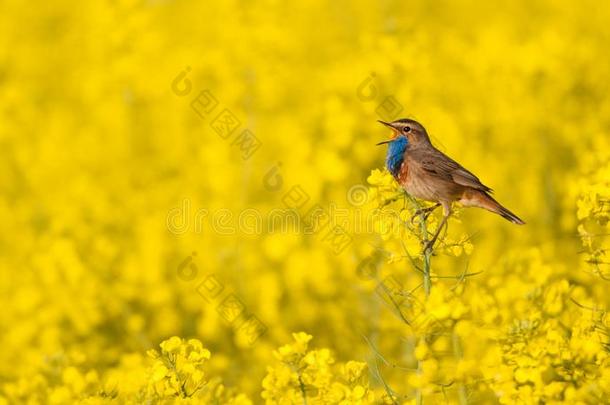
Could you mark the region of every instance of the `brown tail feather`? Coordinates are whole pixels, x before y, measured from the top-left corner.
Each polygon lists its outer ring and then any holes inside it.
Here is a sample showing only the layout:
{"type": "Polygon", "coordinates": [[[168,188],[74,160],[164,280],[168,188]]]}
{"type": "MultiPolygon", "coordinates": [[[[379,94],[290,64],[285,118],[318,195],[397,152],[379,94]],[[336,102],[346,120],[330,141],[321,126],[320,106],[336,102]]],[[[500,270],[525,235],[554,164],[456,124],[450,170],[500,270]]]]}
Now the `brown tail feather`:
{"type": "Polygon", "coordinates": [[[495,213],[496,213],[514,224],[523,225],[526,223],[516,215],[504,207],[488,194],[484,192],[476,190],[469,191],[465,192],[460,202],[467,206],[474,206],[483,208],[495,213]]]}

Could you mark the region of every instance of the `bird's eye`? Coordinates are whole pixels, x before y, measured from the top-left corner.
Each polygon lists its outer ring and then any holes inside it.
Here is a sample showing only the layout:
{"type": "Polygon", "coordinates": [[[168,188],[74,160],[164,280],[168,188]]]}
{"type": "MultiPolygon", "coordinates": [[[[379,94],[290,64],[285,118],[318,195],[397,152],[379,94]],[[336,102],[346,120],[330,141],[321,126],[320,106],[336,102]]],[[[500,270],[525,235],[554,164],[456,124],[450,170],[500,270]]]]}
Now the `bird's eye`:
{"type": "Polygon", "coordinates": [[[411,130],[412,129],[408,126],[404,127],[403,131],[406,133],[410,132],[411,130]]]}

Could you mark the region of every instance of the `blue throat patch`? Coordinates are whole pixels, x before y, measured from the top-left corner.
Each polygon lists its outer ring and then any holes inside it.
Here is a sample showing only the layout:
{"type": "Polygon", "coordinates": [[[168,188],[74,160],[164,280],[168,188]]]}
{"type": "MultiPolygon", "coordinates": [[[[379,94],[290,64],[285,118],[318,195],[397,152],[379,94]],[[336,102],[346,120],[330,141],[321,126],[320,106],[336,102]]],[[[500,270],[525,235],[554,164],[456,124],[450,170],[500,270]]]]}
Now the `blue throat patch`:
{"type": "Polygon", "coordinates": [[[408,146],[408,142],[407,138],[403,136],[399,136],[391,142],[389,144],[386,157],[386,165],[387,169],[391,172],[394,177],[397,177],[402,163],[404,159],[404,154],[408,146]]]}

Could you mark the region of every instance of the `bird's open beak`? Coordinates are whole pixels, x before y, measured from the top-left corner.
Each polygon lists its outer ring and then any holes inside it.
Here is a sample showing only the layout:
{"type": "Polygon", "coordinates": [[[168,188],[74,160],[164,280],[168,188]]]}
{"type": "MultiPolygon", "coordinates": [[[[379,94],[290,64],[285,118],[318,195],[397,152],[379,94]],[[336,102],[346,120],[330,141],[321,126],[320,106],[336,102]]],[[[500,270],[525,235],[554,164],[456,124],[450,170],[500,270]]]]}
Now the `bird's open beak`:
{"type": "Polygon", "coordinates": [[[395,130],[394,126],[390,123],[379,120],[378,121],[378,122],[394,130],[395,130]]]}
{"type": "MultiPolygon", "coordinates": [[[[390,123],[379,120],[378,121],[378,122],[390,128],[396,133],[396,128],[390,123]]],[[[377,146],[385,144],[392,142],[392,140],[387,140],[389,141],[383,141],[376,144],[377,146]]]]}

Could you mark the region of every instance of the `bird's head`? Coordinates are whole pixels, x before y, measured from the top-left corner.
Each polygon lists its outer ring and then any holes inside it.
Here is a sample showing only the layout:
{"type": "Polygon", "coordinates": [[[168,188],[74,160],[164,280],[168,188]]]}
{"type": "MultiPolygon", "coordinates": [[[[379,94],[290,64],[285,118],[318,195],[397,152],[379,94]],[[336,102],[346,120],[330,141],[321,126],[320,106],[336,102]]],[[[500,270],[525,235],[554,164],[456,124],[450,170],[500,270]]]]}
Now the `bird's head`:
{"type": "Polygon", "coordinates": [[[430,143],[428,135],[424,127],[416,121],[411,119],[400,119],[389,123],[382,121],[378,121],[382,124],[392,129],[393,130],[392,139],[378,143],[378,145],[389,143],[394,141],[402,137],[406,138],[406,139],[410,145],[417,145],[423,143],[430,143]]]}

